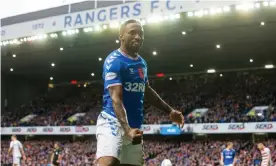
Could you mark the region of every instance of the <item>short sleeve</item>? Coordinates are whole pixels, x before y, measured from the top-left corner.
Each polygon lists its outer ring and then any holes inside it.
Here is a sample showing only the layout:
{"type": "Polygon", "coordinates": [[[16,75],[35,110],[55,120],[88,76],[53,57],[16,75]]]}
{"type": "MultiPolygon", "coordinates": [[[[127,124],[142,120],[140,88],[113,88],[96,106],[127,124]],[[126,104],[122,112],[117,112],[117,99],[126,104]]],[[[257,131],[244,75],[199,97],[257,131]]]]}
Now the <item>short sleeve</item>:
{"type": "Polygon", "coordinates": [[[23,146],[21,142],[19,142],[19,148],[23,149],[23,146]]]}
{"type": "Polygon", "coordinates": [[[115,58],[116,59],[108,57],[105,62],[104,65],[103,70],[104,70],[103,74],[104,84],[105,88],[109,88],[109,87],[117,85],[121,85],[122,84],[120,70],[121,72],[121,63],[119,59],[115,58]]]}
{"type": "Polygon", "coordinates": [[[13,141],[11,141],[10,144],[10,148],[13,148],[13,141]]]}
{"type": "Polygon", "coordinates": [[[270,153],[270,149],[268,148],[266,148],[266,151],[269,155],[270,153]]]}

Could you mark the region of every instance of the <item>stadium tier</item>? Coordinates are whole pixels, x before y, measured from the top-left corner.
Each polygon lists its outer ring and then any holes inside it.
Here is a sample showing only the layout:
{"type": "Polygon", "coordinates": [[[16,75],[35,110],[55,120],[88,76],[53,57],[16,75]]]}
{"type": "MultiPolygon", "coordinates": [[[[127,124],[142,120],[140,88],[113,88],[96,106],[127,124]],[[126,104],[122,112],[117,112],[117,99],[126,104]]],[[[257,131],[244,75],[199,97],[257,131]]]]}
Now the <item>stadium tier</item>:
{"type": "Polygon", "coordinates": [[[251,0],[239,1],[182,1],[176,0],[152,1],[108,1],[92,0],[90,1],[66,2],[61,6],[56,7],[1,19],[1,165],[44,166],[52,165],[69,166],[117,166],[119,162],[123,163],[146,166],[276,166],[276,46],[276,0],[255,1],[251,0]],[[105,161],[106,156],[113,156],[105,161]],[[180,127],[184,119],[184,126],[180,127]],[[107,161],[111,163],[102,164],[107,161]]]}
{"type": "MultiPolygon", "coordinates": [[[[191,123],[223,123],[246,122],[276,122],[275,101],[275,75],[274,71],[249,72],[251,73],[236,72],[225,74],[224,77],[207,75],[191,76],[188,78],[177,78],[171,81],[161,80],[157,80],[151,81],[153,87],[157,87],[157,91],[161,93],[163,98],[175,108],[182,111],[185,116],[186,124],[191,123]]],[[[102,88],[94,89],[94,86],[101,87],[95,83],[84,87],[67,86],[52,89],[44,96],[31,101],[21,106],[17,112],[12,112],[6,111],[2,113],[2,119],[1,123],[3,127],[32,126],[60,126],[83,125],[95,125],[99,112],[102,110],[101,105],[102,102],[101,95],[102,88]]],[[[153,107],[145,103],[145,117],[144,124],[171,124],[169,118],[164,112],[153,107]]]]}

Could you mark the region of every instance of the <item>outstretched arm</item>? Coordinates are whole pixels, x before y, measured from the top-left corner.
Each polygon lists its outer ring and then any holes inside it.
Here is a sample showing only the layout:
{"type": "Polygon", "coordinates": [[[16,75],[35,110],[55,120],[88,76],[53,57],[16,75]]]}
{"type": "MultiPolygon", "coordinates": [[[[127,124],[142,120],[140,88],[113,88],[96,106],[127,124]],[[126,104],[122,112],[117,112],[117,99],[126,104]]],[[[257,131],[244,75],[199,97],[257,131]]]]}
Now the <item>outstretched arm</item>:
{"type": "Polygon", "coordinates": [[[171,121],[176,123],[180,125],[181,129],[184,125],[184,117],[181,112],[175,110],[171,107],[163,100],[161,98],[156,92],[154,89],[153,90],[147,81],[145,92],[145,96],[146,98],[150,103],[151,104],[157,108],[166,112],[170,114],[170,117],[171,121]]]}

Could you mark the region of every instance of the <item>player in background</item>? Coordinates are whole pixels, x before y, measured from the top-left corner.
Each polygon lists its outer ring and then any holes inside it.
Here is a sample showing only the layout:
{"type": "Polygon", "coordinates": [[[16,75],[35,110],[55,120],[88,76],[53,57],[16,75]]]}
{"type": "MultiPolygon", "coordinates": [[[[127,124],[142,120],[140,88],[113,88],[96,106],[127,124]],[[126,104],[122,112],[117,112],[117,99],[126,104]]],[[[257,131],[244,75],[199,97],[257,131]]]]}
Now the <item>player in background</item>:
{"type": "Polygon", "coordinates": [[[149,103],[163,111],[167,112],[170,117],[171,121],[183,126],[184,124],[184,118],[181,112],[175,110],[166,103],[160,97],[150,86],[148,82],[147,69],[147,65],[144,59],[138,54],[139,50],[143,43],[144,39],[144,31],[140,22],[136,20],[128,20],[122,24],[120,28],[119,37],[121,44],[120,48],[108,55],[104,63],[103,70],[104,89],[103,102],[103,110],[100,114],[97,121],[97,129],[96,133],[97,141],[97,149],[96,156],[98,166],[116,166],[120,165],[131,166],[140,166],[144,164],[142,143],[142,137],[143,133],[140,129],[144,119],[143,114],[144,94],[149,103]]]}
{"type": "Polygon", "coordinates": [[[236,153],[234,149],[233,148],[233,144],[232,142],[228,142],[227,145],[227,147],[222,151],[221,156],[221,162],[220,162],[222,166],[235,166],[236,160],[236,153]]]}
{"type": "Polygon", "coordinates": [[[61,162],[61,154],[62,152],[60,147],[58,143],[55,143],[54,146],[54,152],[52,154],[51,158],[51,162],[53,166],[59,166],[61,162]]]}
{"type": "Polygon", "coordinates": [[[8,149],[8,154],[9,156],[12,150],[13,154],[13,166],[20,166],[22,156],[24,161],[25,159],[26,161],[26,157],[23,149],[22,143],[19,141],[17,139],[16,135],[12,135],[11,137],[11,141],[9,151],[8,149]]]}
{"type": "Polygon", "coordinates": [[[262,159],[261,166],[271,166],[273,165],[272,161],[272,157],[270,151],[270,149],[266,147],[265,147],[263,143],[258,143],[258,144],[257,146],[261,153],[262,157],[262,159]]]}

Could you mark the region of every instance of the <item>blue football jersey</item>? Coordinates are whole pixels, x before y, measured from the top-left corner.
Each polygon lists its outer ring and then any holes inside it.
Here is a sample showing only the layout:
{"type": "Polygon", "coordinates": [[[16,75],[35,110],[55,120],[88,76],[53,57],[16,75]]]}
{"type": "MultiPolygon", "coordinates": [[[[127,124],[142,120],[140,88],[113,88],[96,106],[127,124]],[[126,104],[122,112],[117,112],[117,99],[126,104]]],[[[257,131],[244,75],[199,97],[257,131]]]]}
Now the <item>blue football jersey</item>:
{"type": "Polygon", "coordinates": [[[108,88],[117,85],[121,85],[123,89],[123,103],[125,107],[128,121],[130,127],[135,128],[140,128],[143,122],[143,113],[144,93],[146,84],[148,80],[147,75],[147,66],[145,61],[142,57],[138,56],[137,59],[132,59],[128,57],[123,53],[120,50],[116,50],[109,54],[105,60],[103,68],[104,91],[103,100],[103,111],[114,117],[116,117],[115,111],[114,111],[111,98],[109,92],[108,88]]]}
{"type": "Polygon", "coordinates": [[[222,152],[222,153],[224,160],[223,161],[224,165],[229,165],[233,164],[236,153],[234,149],[228,150],[229,149],[224,149],[222,152]]]}

